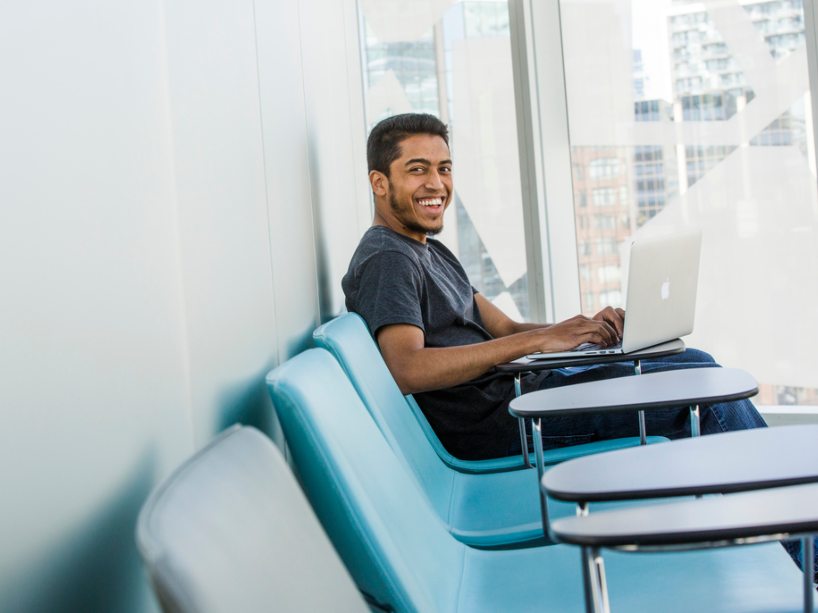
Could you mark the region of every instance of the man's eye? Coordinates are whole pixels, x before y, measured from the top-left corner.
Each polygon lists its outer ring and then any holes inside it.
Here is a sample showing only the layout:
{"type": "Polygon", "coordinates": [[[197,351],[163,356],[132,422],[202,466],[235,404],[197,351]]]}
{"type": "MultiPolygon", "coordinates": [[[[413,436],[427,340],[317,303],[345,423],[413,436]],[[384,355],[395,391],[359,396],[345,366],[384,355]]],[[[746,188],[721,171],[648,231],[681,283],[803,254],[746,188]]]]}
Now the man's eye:
{"type": "Polygon", "coordinates": [[[444,174],[449,174],[452,172],[452,168],[450,167],[441,167],[439,171],[440,172],[444,174]]]}
{"type": "Polygon", "coordinates": [[[422,173],[426,170],[422,167],[412,167],[414,168],[410,168],[410,172],[417,174],[422,173]]]}

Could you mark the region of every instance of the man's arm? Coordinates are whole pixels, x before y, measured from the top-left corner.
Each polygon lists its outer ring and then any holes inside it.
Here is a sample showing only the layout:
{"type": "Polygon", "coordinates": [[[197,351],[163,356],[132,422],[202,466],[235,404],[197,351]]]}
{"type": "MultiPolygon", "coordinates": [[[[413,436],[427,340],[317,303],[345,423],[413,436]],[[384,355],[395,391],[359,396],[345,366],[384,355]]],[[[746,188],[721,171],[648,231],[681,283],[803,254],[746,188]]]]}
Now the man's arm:
{"type": "MultiPolygon", "coordinates": [[[[452,387],[476,378],[494,366],[537,351],[550,352],[570,349],[586,342],[610,345],[618,340],[617,331],[604,319],[598,320],[579,315],[562,322],[545,327],[537,326],[517,332],[512,332],[491,340],[475,344],[441,348],[425,347],[423,330],[410,324],[387,325],[379,330],[376,337],[387,366],[404,394],[452,387]]],[[[511,326],[491,310],[488,317],[491,323],[484,321],[489,332],[504,331],[511,326]]],[[[516,326],[522,325],[509,320],[516,326]]]]}

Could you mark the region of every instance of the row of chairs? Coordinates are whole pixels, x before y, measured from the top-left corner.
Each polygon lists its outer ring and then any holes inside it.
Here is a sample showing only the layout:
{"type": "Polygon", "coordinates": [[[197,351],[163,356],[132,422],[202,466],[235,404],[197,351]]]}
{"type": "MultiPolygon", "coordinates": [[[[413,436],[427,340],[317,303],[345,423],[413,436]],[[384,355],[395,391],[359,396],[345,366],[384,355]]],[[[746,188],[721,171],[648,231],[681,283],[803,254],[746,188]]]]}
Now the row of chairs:
{"type": "MultiPolygon", "coordinates": [[[[164,608],[171,611],[270,610],[529,611],[578,611],[584,609],[581,570],[574,548],[545,542],[540,520],[536,471],[515,464],[489,463],[476,466],[447,462],[437,440],[395,385],[364,325],[356,316],[347,315],[316,331],[317,347],[295,357],[268,374],[267,384],[291,453],[292,464],[310,504],[305,503],[280,455],[266,437],[249,428],[232,429],[184,466],[148,501],[139,520],[138,541],[164,608]],[[312,508],[331,542],[319,531],[312,508]]],[[[612,606],[616,611],[799,611],[799,573],[780,546],[769,544],[751,548],[635,555],[613,553],[605,559],[612,606]]],[[[566,505],[549,505],[553,516],[574,511],[566,505]]],[[[603,448],[634,444],[619,441],[603,448]]]]}

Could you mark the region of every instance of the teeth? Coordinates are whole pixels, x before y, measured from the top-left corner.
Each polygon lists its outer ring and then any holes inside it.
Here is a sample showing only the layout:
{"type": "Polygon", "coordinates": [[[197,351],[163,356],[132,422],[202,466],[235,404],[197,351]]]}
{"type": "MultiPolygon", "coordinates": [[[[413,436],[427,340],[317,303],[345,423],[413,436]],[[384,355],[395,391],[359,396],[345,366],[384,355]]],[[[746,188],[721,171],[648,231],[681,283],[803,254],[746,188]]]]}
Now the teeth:
{"type": "Polygon", "coordinates": [[[443,203],[443,199],[440,197],[436,198],[430,198],[418,199],[418,203],[423,206],[441,206],[443,203]]]}

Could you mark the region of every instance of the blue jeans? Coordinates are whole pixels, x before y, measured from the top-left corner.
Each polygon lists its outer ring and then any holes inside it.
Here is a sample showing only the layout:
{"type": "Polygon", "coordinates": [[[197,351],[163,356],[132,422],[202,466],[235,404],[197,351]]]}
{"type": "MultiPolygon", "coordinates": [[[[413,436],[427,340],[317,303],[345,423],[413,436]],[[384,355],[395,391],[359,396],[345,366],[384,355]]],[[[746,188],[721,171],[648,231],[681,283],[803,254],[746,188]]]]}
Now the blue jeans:
{"type": "MultiPolygon", "coordinates": [[[[555,417],[542,419],[543,444],[545,449],[549,449],[604,439],[639,436],[637,412],[619,412],[607,414],[588,414],[576,417],[555,417]]],[[[720,403],[701,408],[700,426],[702,435],[767,426],[750,399],[720,403]]],[[[540,384],[540,389],[547,389],[560,386],[632,375],[634,371],[632,362],[623,362],[553,370],[540,384]]],[[[661,435],[672,439],[690,436],[689,407],[646,411],[646,430],[649,435],[661,435]]],[[[678,369],[719,366],[709,354],[696,349],[687,349],[684,353],[642,361],[642,372],[647,373],[678,369]]],[[[801,566],[801,545],[797,540],[781,543],[796,563],[801,566]]],[[[816,568],[818,568],[818,539],[816,539],[816,568]]],[[[818,583],[818,572],[814,580],[818,583]]]]}

